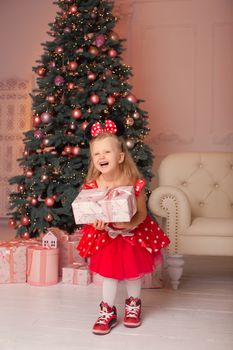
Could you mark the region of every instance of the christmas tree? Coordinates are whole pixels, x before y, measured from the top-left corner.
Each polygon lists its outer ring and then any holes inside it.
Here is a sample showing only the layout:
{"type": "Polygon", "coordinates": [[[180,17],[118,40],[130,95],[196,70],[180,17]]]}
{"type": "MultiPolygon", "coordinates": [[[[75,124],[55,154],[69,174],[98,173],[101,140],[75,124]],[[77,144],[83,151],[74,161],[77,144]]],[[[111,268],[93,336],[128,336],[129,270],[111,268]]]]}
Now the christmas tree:
{"type": "Polygon", "coordinates": [[[71,204],[86,176],[88,164],[88,142],[84,136],[84,130],[88,123],[94,120],[102,122],[111,117],[122,118],[126,128],[125,135],[126,143],[139,169],[149,184],[152,176],[152,153],[150,149],[144,142],[144,137],[149,133],[147,113],[138,106],[142,101],[133,95],[128,81],[132,73],[131,68],[122,62],[123,41],[114,30],[117,19],[112,12],[114,3],[104,0],[60,0],[54,3],[60,8],[53,23],[49,24],[50,28],[49,35],[53,38],[42,45],[44,49],[41,58],[33,69],[37,75],[37,87],[32,93],[32,129],[26,132],[24,140],[25,148],[22,158],[18,160],[23,170],[23,174],[10,178],[10,183],[18,188],[10,194],[10,218],[9,223],[17,229],[17,235],[28,237],[33,237],[43,232],[50,226],[58,227],[73,233],[75,226],[71,204]]]}

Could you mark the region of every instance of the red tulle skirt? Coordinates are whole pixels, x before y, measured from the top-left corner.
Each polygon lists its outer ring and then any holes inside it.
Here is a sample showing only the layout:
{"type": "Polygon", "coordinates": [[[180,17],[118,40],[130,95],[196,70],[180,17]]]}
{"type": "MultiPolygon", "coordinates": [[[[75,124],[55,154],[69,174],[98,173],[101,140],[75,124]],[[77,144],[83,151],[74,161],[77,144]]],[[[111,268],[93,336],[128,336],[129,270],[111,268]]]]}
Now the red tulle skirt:
{"type": "Polygon", "coordinates": [[[120,280],[125,279],[137,278],[143,276],[144,274],[152,272],[154,268],[154,261],[155,255],[150,253],[146,249],[136,245],[132,245],[128,242],[119,234],[111,243],[98,253],[90,257],[90,270],[99,274],[102,276],[120,280]]]}

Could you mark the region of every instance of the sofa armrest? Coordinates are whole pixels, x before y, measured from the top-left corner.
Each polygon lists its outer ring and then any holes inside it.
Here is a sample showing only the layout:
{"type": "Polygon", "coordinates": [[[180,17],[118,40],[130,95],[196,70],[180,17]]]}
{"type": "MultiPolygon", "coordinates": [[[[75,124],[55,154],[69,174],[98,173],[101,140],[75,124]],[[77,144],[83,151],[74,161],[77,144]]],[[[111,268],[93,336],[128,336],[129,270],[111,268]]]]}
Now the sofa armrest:
{"type": "Polygon", "coordinates": [[[151,211],[155,216],[159,216],[165,218],[165,224],[163,228],[166,233],[169,237],[171,241],[168,251],[169,251],[169,255],[178,254],[179,252],[179,235],[183,232],[190,226],[191,222],[191,210],[190,206],[189,201],[185,193],[181,190],[175,187],[171,186],[161,186],[152,191],[148,202],[148,206],[151,211]]]}

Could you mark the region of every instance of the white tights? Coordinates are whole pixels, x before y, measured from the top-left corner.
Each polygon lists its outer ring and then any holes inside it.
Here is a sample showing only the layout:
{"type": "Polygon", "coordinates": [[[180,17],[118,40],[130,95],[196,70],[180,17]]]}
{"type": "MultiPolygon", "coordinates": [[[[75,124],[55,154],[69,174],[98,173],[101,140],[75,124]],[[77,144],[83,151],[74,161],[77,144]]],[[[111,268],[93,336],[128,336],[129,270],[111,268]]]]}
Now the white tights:
{"type": "MultiPolygon", "coordinates": [[[[117,291],[118,283],[119,281],[115,279],[108,278],[104,278],[103,283],[102,289],[103,297],[103,301],[107,303],[108,305],[112,307],[114,305],[117,291]]],[[[137,279],[124,280],[125,282],[128,298],[132,296],[132,297],[136,298],[140,298],[141,288],[141,278],[137,279]]]]}

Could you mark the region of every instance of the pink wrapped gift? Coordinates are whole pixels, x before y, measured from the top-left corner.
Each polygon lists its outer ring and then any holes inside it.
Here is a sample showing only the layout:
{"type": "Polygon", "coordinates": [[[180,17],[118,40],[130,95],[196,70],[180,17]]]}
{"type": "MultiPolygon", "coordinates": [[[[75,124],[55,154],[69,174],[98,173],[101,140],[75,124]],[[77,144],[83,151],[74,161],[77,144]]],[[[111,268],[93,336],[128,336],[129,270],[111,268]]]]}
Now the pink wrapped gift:
{"type": "Polygon", "coordinates": [[[62,268],[62,282],[66,284],[70,284],[87,285],[91,283],[91,274],[87,266],[78,263],[74,263],[62,268]]]}
{"type": "Polygon", "coordinates": [[[26,283],[26,246],[18,241],[10,241],[8,242],[4,242],[0,243],[0,283],[26,283]]]}
{"type": "Polygon", "coordinates": [[[136,213],[136,201],[133,186],[123,186],[113,189],[83,189],[72,203],[72,207],[76,224],[93,223],[95,219],[99,219],[105,222],[129,222],[134,214],[136,213]]]}
{"type": "Polygon", "coordinates": [[[55,284],[58,282],[58,258],[59,248],[44,248],[41,246],[32,246],[27,248],[27,254],[28,259],[27,268],[27,283],[31,285],[38,286],[47,286],[55,284]]]}
{"type": "Polygon", "coordinates": [[[76,248],[82,236],[79,232],[74,233],[74,234],[67,236],[66,240],[60,240],[59,243],[59,275],[62,275],[62,268],[75,262],[76,263],[84,264],[86,260],[82,258],[79,254],[76,248]]]}

